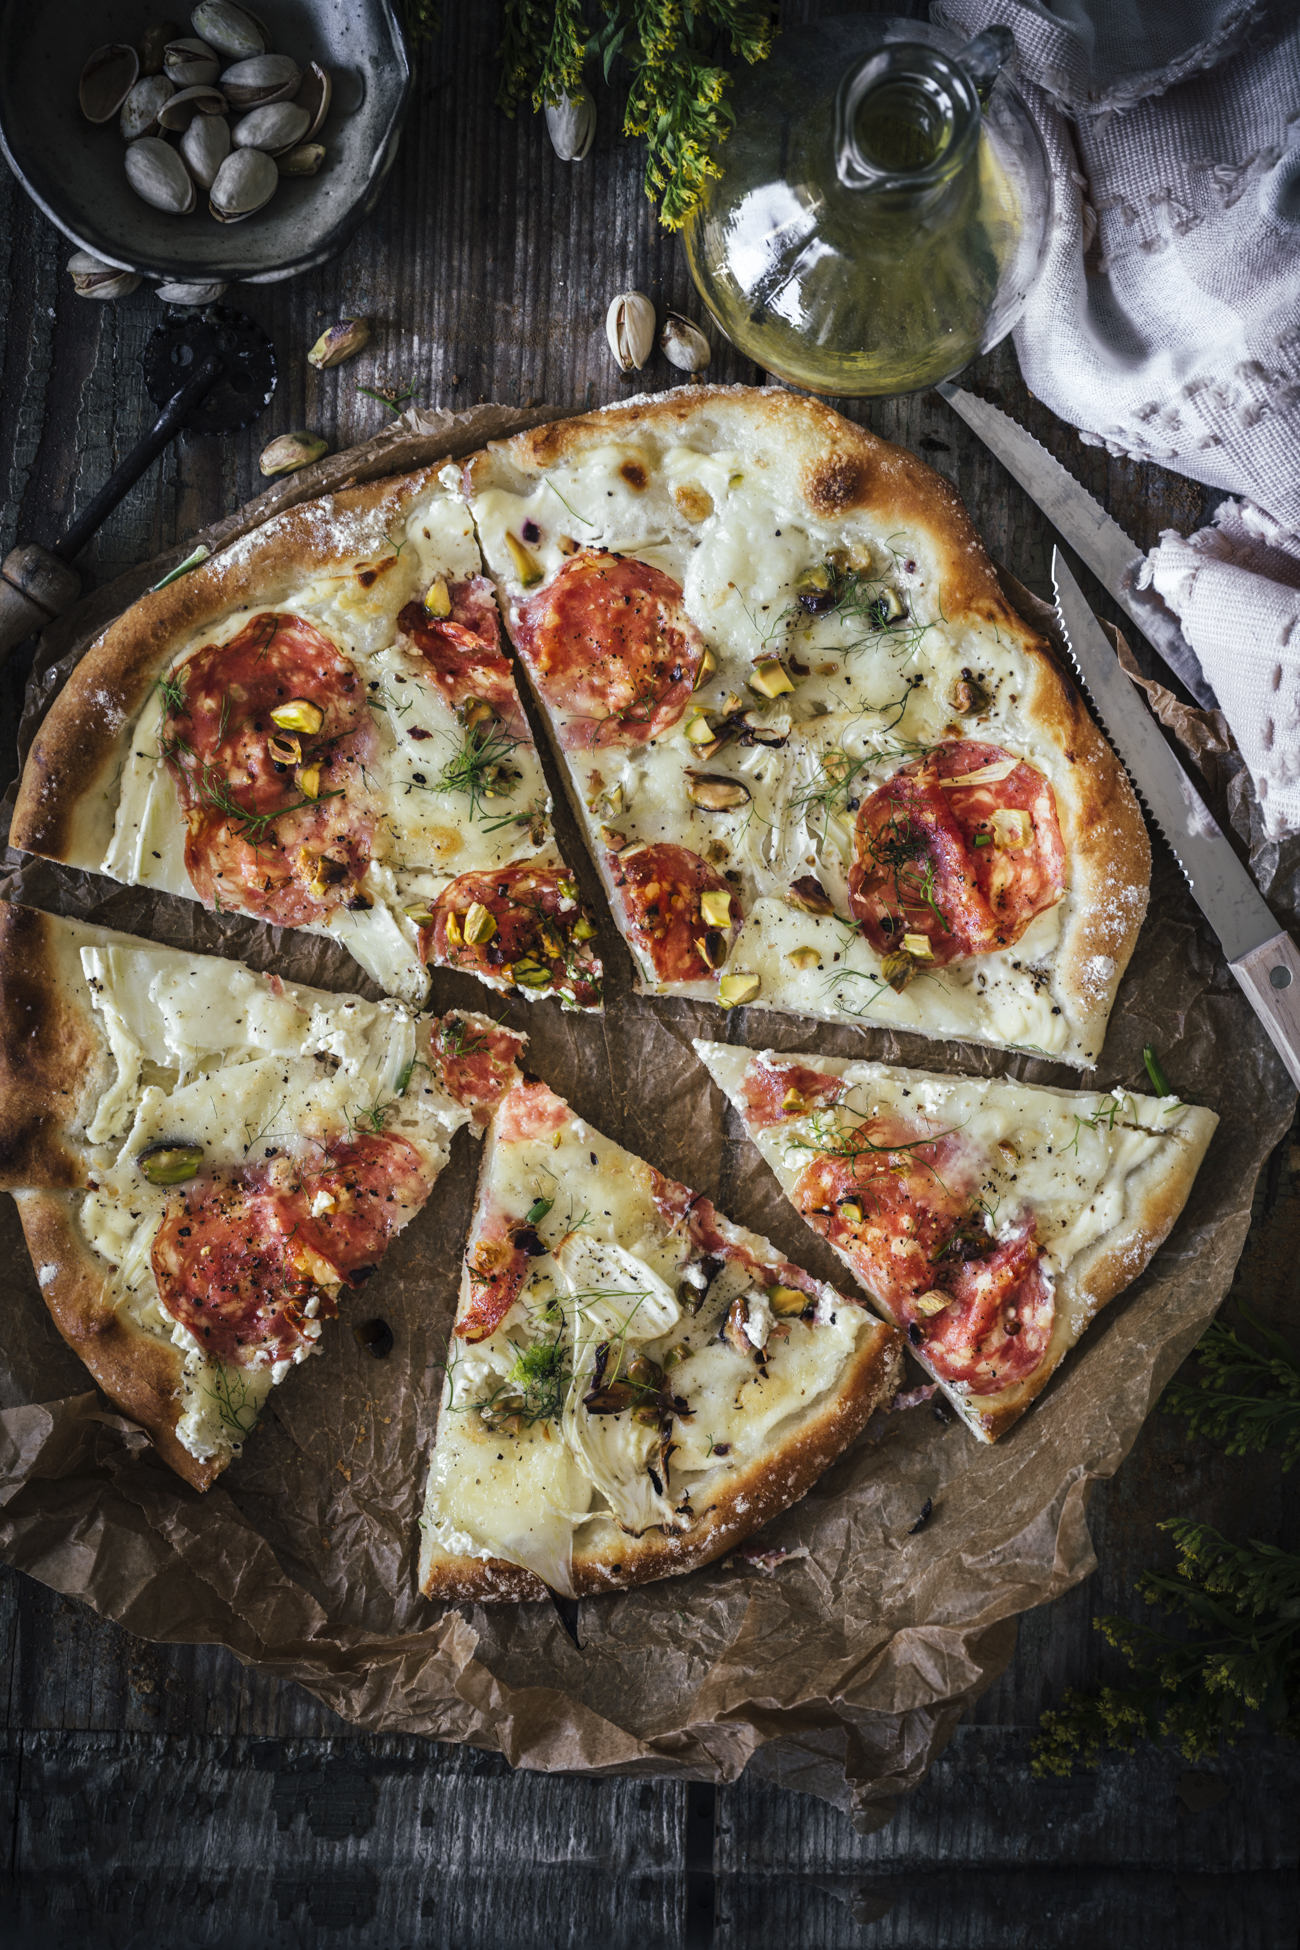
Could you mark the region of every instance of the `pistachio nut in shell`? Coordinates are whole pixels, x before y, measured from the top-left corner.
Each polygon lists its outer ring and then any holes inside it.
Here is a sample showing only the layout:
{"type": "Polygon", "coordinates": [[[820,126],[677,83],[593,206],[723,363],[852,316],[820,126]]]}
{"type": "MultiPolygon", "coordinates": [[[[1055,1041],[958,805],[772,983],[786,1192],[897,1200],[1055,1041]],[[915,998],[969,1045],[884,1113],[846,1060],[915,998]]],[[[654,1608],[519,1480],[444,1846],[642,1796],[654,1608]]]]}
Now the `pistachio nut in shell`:
{"type": "Polygon", "coordinates": [[[144,137],[129,146],[125,153],[126,174],[131,187],[139,197],[153,207],[168,214],[187,215],[195,208],[197,197],[195,185],[178,153],[159,137],[144,137]]]}
{"type": "Polygon", "coordinates": [[[232,151],[220,168],[210,190],[209,207],[211,214],[221,222],[238,222],[263,207],[275,192],[280,180],[274,161],[262,151],[253,148],[232,151]]]}
{"type": "Polygon", "coordinates": [[[67,269],[72,278],[76,295],[83,297],[111,300],[127,295],[140,285],[142,279],[137,275],[107,264],[85,251],[78,251],[68,260],[67,269]]]}
{"type": "Polygon", "coordinates": [[[307,355],[309,363],[320,370],[334,367],[360,352],[369,341],[370,331],[368,320],[361,319],[343,319],[330,326],[315,343],[307,355]]]}
{"type": "Polygon", "coordinates": [[[326,439],[305,430],[285,433],[272,440],[259,456],[259,469],[263,476],[270,477],[290,473],[321,458],[329,450],[326,439]]]}
{"type": "Polygon", "coordinates": [[[124,141],[130,142],[146,135],[157,135],[159,126],[158,114],[174,92],[173,83],[162,75],[141,79],[135,84],[122,107],[119,118],[119,131],[124,141]]]}
{"type": "Polygon", "coordinates": [[[163,72],[181,90],[204,84],[212,84],[217,81],[221,67],[221,56],[203,41],[190,38],[178,38],[170,43],[164,51],[163,72]]]}
{"type": "Polygon", "coordinates": [[[223,117],[196,114],[180,140],[180,153],[195,179],[203,187],[210,190],[221,166],[231,152],[231,134],[229,122],[223,117]]]}
{"type": "Polygon", "coordinates": [[[173,21],[161,21],[153,24],[144,31],[136,45],[139,72],[142,77],[150,77],[162,74],[165,53],[167,45],[181,36],[183,31],[180,25],[173,21]]]}
{"type": "Polygon", "coordinates": [[[300,143],[307,133],[310,119],[306,110],[288,101],[283,101],[254,108],[235,125],[232,137],[234,147],[260,149],[273,156],[286,152],[300,143]]]}
{"type": "Polygon", "coordinates": [[[194,31],[229,60],[242,60],[262,54],[267,48],[267,38],[260,22],[251,14],[229,0],[201,0],[190,16],[194,31]]]}
{"type": "Polygon", "coordinates": [[[297,90],[301,81],[301,70],[291,57],[283,55],[262,55],[228,67],[220,77],[220,87],[233,108],[251,108],[291,97],[297,90]]]}
{"type": "Polygon", "coordinates": [[[310,177],[317,173],[326,155],[325,146],[318,142],[308,142],[299,145],[276,157],[276,163],[279,174],[288,177],[310,177]]]}
{"type": "Polygon", "coordinates": [[[139,76],[139,59],[135,49],[124,44],[109,43],[97,48],[85,63],[79,80],[78,97],[83,114],[94,124],[106,123],[119,113],[139,76]]]}
{"type": "Polygon", "coordinates": [[[218,302],[228,288],[226,283],[160,283],[155,294],[164,303],[179,306],[201,306],[218,302]]]}
{"type": "Polygon", "coordinates": [[[310,118],[307,134],[308,141],[317,134],[329,111],[333,92],[332,78],[328,70],[313,61],[305,71],[294,99],[296,105],[307,110],[310,118]]]}
{"type": "Polygon", "coordinates": [[[638,290],[617,295],[607,310],[606,327],[608,341],[621,370],[625,372],[642,369],[654,346],[655,312],[651,301],[638,290]]]}
{"type": "Polygon", "coordinates": [[[584,84],[574,92],[563,93],[557,105],[547,102],[545,106],[545,119],[552,146],[560,160],[567,162],[581,161],[589,153],[595,134],[597,115],[594,99],[584,84]]]}
{"type": "Polygon", "coordinates": [[[193,121],[201,116],[211,119],[222,119],[227,114],[228,106],[219,90],[210,84],[200,84],[173,94],[161,107],[158,118],[161,129],[173,133],[187,130],[193,121]]]}
{"type": "Polygon", "coordinates": [[[691,321],[672,313],[667,320],[660,336],[660,347],[667,359],[680,370],[692,373],[705,369],[711,358],[711,345],[703,331],[691,321]]]}

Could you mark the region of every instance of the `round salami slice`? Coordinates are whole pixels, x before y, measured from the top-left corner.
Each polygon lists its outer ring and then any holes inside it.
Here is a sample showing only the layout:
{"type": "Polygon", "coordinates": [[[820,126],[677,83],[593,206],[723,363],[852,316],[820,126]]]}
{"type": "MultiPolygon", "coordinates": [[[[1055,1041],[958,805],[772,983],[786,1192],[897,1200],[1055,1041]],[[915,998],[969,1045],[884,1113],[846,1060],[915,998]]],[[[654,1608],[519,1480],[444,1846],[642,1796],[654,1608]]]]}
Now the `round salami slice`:
{"type": "Polygon", "coordinates": [[[516,1074],[515,1066],[524,1046],[521,1038],[481,1018],[451,1015],[434,1024],[430,1039],[430,1060],[439,1082],[454,1101],[471,1110],[474,1123],[484,1126],[516,1074]]]}
{"type": "Polygon", "coordinates": [[[867,939],[902,981],[928,966],[939,966],[1014,945],[1037,914],[1054,905],[1064,893],[1065,855],[1052,785],[1036,768],[999,747],[958,739],[905,766],[861,805],[857,823],[857,857],[849,876],[850,907],[867,939]]]}
{"type": "Polygon", "coordinates": [[[513,1306],[528,1274],[530,1256],[513,1235],[522,1229],[523,1219],[495,1211],[481,1225],[466,1260],[470,1298],[454,1329],[455,1337],[472,1344],[489,1338],[513,1306]]]}
{"type": "Polygon", "coordinates": [[[537,993],[557,993],[575,1007],[590,1007],[600,1000],[602,967],[594,947],[595,925],[578,899],[576,883],[565,872],[525,864],[461,875],[444,890],[433,910],[433,922],[420,930],[421,953],[425,961],[462,969],[537,993]]]}
{"type": "Polygon", "coordinates": [[[621,898],[628,929],[638,948],[649,958],[660,983],[715,982],[744,917],[739,897],[715,869],[692,851],[667,841],[608,853],[608,864],[621,898]],[[729,927],[715,929],[703,918],[702,896],[709,892],[729,895],[729,927]]]}
{"type": "Polygon", "coordinates": [[[187,820],[185,859],[190,878],[205,905],[237,908],[277,924],[296,926],[319,920],[344,905],[370,905],[357,886],[369,864],[374,825],[361,775],[377,747],[361,677],[331,641],[299,616],[269,612],[256,616],[228,643],[201,648],[177,673],[165,691],[160,747],[187,820]],[[315,730],[280,728],[270,712],[299,700],[315,709],[304,714],[315,730]]]}
{"type": "Polygon", "coordinates": [[[486,705],[517,743],[532,744],[531,734],[521,708],[512,665],[500,649],[495,629],[496,607],[485,613],[472,584],[458,584],[451,589],[452,613],[447,619],[432,619],[422,603],[413,603],[400,610],[398,627],[423,658],[433,681],[450,706],[463,718],[477,705],[486,705]]]}
{"type": "Polygon", "coordinates": [[[1039,1366],[1051,1340],[1055,1309],[1051,1283],[1042,1266],[1033,1214],[1025,1213],[1014,1223],[986,1258],[961,1260],[940,1270],[937,1290],[953,1293],[952,1305],[916,1323],[924,1335],[925,1353],[936,1372],[951,1382],[964,1383],[974,1395],[991,1395],[1028,1376],[1039,1366]]]}
{"type": "Polygon", "coordinates": [[[705,645],[685,610],[680,585],[662,571],[638,560],[586,551],[571,558],[546,587],[522,605],[514,636],[539,692],[558,721],[560,741],[570,749],[587,750],[642,745],[663,735],[681,720],[701,666],[705,645]]]}

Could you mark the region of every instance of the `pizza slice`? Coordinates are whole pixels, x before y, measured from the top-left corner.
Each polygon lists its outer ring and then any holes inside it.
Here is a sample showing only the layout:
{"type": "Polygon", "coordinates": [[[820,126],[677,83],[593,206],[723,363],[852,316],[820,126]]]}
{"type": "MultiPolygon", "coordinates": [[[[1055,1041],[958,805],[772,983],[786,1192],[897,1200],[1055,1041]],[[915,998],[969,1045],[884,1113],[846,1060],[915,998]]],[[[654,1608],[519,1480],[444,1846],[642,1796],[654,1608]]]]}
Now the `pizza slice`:
{"type": "Polygon", "coordinates": [[[483,1126],[512,1078],[523,1040],[476,1016],[419,1017],[396,1000],[377,1004],[293,985],[225,960],[164,948],[100,928],[0,902],[0,1184],[14,1193],[41,1289],[57,1327],[107,1394],[148,1431],[166,1462],[201,1490],[238,1454],[275,1385],[312,1353],[342,1297],[375,1274],[389,1240],[422,1209],[461,1125],[483,1126]]]}
{"type": "Polygon", "coordinates": [[[590,1595],[706,1564],[803,1495],[894,1390],[902,1341],[862,1306],[783,1259],[767,1241],[728,1222],[710,1203],[604,1137],[540,1082],[525,1078],[511,1086],[492,1118],[466,1256],[423,1517],[419,1582],[426,1595],[452,1602],[590,1595]]]}
{"type": "Polygon", "coordinates": [[[512,638],[565,763],[567,788],[644,989],[1035,1050],[1084,1068],[1098,1058],[1114,996],[1146,910],[1151,852],[1130,784],[1045,643],[1013,611],[953,489],[919,461],[813,402],[778,389],[693,387],[520,434],[468,460],[464,488],[512,638]]]}
{"type": "Polygon", "coordinates": [[[599,1007],[602,982],[593,923],[552,837],[548,789],[499,633],[497,609],[463,504],[429,470],[311,502],[278,517],[164,589],[148,594],[113,624],[77,665],[36,738],[23,777],[11,833],[14,845],[70,865],[339,940],[383,989],[417,1005],[428,989],[426,963],[465,969],[492,987],[583,1009],[599,1007]]]}
{"type": "Polygon", "coordinates": [[[798,1212],[835,1250],[887,1319],[906,1332],[911,1349],[980,1439],[992,1442],[1024,1413],[1094,1317],[1142,1273],[1183,1209],[1219,1118],[1208,1109],[1127,1092],[1066,1092],[999,1079],[933,1075],[874,1063],[760,1052],[697,1040],[695,1047],[798,1212]]]}

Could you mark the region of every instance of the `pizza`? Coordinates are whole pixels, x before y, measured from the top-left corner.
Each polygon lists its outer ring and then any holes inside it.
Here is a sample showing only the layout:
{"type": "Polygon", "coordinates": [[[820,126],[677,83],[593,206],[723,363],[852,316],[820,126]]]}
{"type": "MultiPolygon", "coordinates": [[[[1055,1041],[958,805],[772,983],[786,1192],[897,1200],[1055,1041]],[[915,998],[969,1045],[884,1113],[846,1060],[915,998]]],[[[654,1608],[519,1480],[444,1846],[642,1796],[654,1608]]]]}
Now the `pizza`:
{"type": "Polygon", "coordinates": [[[10,837],[15,846],[82,869],[338,940],[382,989],[418,1006],[428,988],[428,964],[464,969],[489,985],[579,1010],[599,1007],[602,984],[595,926],[553,838],[546,784],[466,509],[431,469],[330,496],[280,515],[174,583],[141,599],[108,629],[78,664],[38,733],[24,773],[10,837]]]}
{"type": "Polygon", "coordinates": [[[1219,1118],[1209,1109],[1125,1091],[1066,1092],[995,1078],[940,1076],[874,1063],[758,1052],[698,1040],[694,1046],[798,1213],[834,1250],[885,1317],[906,1333],[911,1350],[979,1438],[992,1442],[1024,1413],[1097,1313],[1139,1277],[1181,1213],[1219,1118]]]}
{"type": "Polygon", "coordinates": [[[317,1349],[326,1324],[377,1271],[388,1243],[424,1206],[461,1126],[481,1129],[515,1076],[522,1039],[475,1015],[419,1016],[398,1000],[375,1003],[289,984],[233,962],[162,947],[105,929],[0,902],[0,1184],[14,1193],[39,1284],[58,1329],[116,1404],[148,1431],[164,1459],[195,1488],[206,1489],[251,1434],[273,1388],[317,1349]]]}
{"type": "Polygon", "coordinates": [[[489,1126],[421,1524],[420,1586],[426,1595],[451,1602],[583,1596],[622,1588],[708,1563],[804,1494],[894,1390],[903,1341],[863,1306],[791,1264],[763,1239],[732,1224],[710,1203],[595,1131],[540,1080],[523,1076],[502,1095],[489,1126]]]}
{"type": "Polygon", "coordinates": [[[1126,777],[1046,645],[1011,608],[954,490],[921,462],[812,401],[781,390],[692,387],[520,434],[469,458],[464,489],[512,640],[563,760],[568,791],[643,989],[1032,1050],[1084,1068],[1097,1060],[1115,992],[1145,914],[1151,855],[1140,811],[1126,777]]]}

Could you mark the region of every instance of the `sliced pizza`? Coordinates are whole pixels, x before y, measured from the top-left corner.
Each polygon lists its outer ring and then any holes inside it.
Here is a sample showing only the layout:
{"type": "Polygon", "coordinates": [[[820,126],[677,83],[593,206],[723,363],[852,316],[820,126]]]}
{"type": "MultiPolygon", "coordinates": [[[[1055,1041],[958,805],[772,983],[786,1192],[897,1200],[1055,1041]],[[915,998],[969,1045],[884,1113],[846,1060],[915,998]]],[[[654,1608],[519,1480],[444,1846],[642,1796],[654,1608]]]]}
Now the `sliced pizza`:
{"type": "Polygon", "coordinates": [[[515,645],[564,759],[570,796],[645,989],[1037,1050],[1082,1067],[1097,1060],[1115,993],[1145,913],[1151,855],[1140,811],[1124,774],[1044,642],[1013,611],[953,489],[919,461],[812,401],[782,391],[693,387],[517,435],[468,460],[464,487],[515,645]]]}
{"type": "Polygon", "coordinates": [[[41,1289],[57,1327],[108,1395],[148,1431],[166,1462],[201,1490],[238,1454],[275,1385],[312,1353],[343,1295],[375,1274],[388,1242],[422,1209],[461,1125],[483,1126],[515,1072],[523,1040],[476,1016],[419,1017],[398,1001],[375,1003],[292,985],[232,962],[157,946],[108,930],[0,902],[0,1184],[14,1193],[41,1289]]]}
{"type": "Polygon", "coordinates": [[[428,471],[335,495],[281,515],[169,586],[146,596],[110,627],[76,667],[36,738],[23,778],[11,834],[15,846],[126,882],[203,900],[208,907],[335,936],[382,988],[418,1005],[427,990],[426,963],[465,969],[492,987],[583,1009],[599,1006],[601,975],[593,924],[552,836],[548,789],[499,633],[497,609],[463,504],[428,471]]]}
{"type": "Polygon", "coordinates": [[[880,1064],[760,1052],[697,1040],[695,1048],[739,1113],[752,1140],[802,1218],[828,1241],[886,1318],[905,1331],[911,1349],[981,1440],[992,1442],[1023,1414],[1098,1312],[1139,1277],[1181,1213],[1219,1118],[1209,1109],[1128,1092],[1066,1092],[999,1079],[933,1075],[880,1064]]]}
{"type": "Polygon", "coordinates": [[[728,1222],[713,1206],[594,1130],[541,1082],[524,1077],[501,1100],[489,1129],[422,1518],[421,1587],[428,1596],[451,1601],[583,1596],[636,1584],[709,1562],[805,1493],[894,1389],[902,1339],[853,1300],[787,1262],[767,1241],[728,1222]]]}

